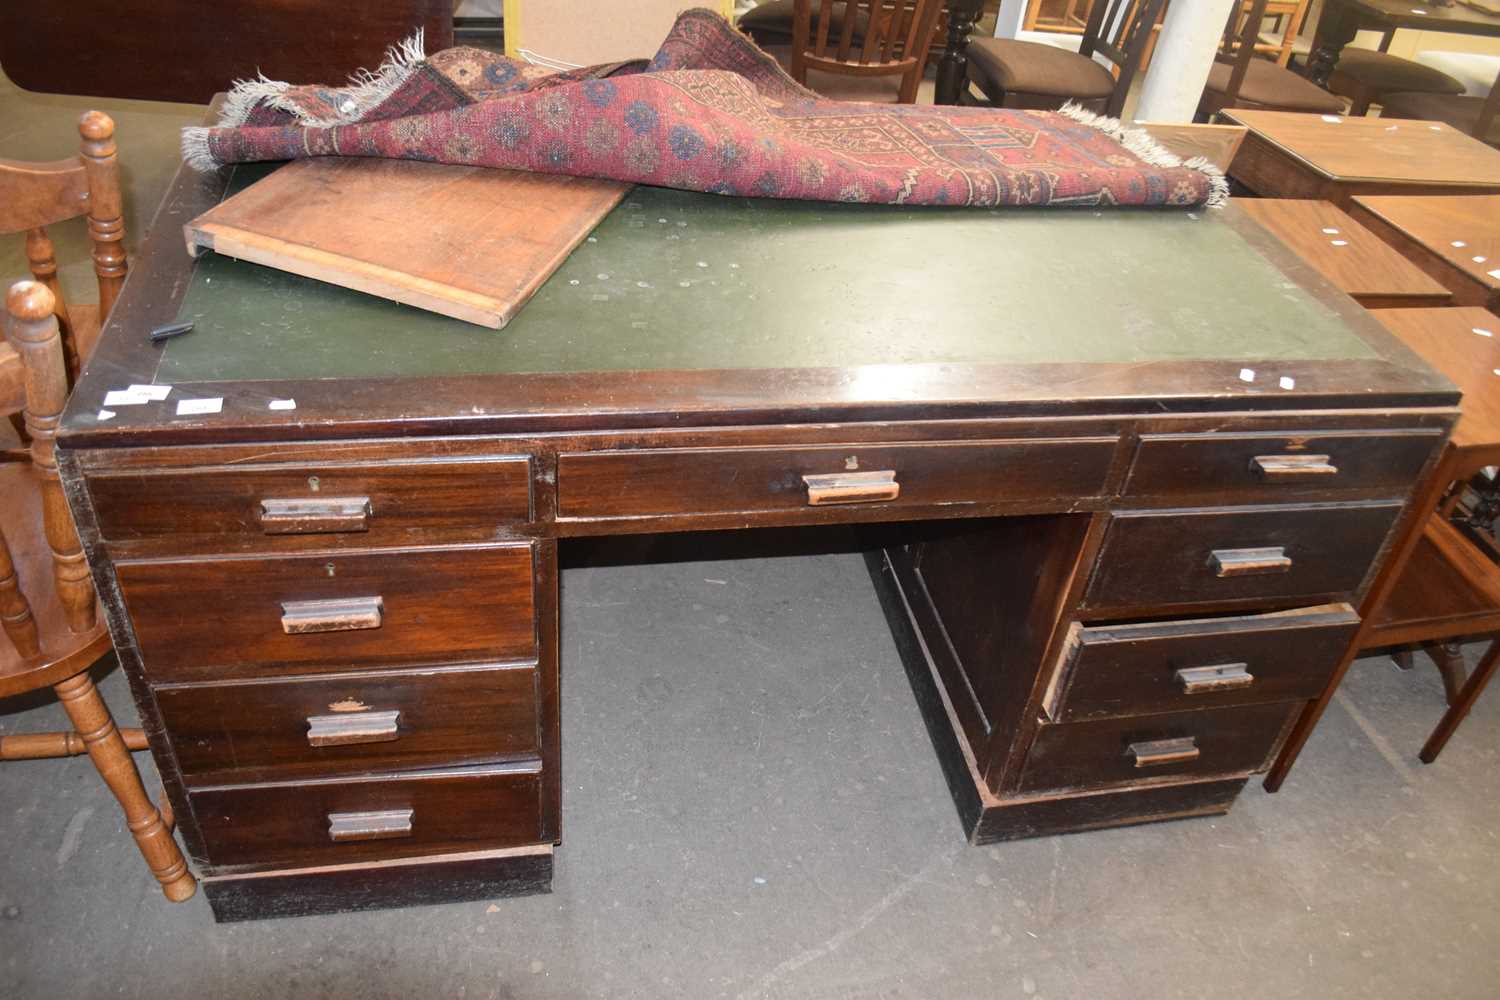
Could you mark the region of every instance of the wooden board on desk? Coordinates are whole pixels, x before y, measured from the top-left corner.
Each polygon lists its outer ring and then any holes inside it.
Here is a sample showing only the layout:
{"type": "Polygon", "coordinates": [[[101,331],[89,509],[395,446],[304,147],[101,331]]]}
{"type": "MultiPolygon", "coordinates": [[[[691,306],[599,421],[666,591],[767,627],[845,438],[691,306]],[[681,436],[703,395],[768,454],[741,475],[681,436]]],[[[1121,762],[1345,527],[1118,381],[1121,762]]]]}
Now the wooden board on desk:
{"type": "Polygon", "coordinates": [[[300,160],[287,165],[195,218],[184,227],[189,252],[195,256],[207,250],[306,276],[488,327],[502,328],[592,229],[618,204],[630,185],[617,182],[403,160],[328,157],[300,160]]]}

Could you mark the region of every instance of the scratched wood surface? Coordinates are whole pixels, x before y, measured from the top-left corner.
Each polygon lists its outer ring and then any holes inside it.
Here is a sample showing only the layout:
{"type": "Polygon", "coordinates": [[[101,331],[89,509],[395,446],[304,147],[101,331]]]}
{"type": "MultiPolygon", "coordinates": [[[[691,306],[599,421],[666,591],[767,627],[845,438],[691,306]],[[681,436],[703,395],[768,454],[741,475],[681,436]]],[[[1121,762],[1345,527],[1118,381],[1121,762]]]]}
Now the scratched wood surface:
{"type": "Polygon", "coordinates": [[[630,186],[611,181],[385,159],[311,158],[282,167],[189,222],[184,229],[190,255],[214,251],[493,328],[503,327],[586,235],[618,203],[630,186]]]}

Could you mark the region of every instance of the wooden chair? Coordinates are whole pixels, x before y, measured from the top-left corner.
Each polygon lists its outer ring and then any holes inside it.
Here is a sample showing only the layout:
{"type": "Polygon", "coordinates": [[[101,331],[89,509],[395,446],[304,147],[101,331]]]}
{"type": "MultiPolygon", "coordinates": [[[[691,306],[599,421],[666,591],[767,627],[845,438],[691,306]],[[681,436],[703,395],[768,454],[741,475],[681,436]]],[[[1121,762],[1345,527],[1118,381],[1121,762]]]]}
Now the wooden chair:
{"type": "Polygon", "coordinates": [[[142,854],[169,899],[180,902],[194,895],[196,885],[171,834],[170,812],[165,820],[147,795],[129,752],[145,743],[140,734],[121,735],[90,677],[89,668],[110,649],[110,638],[100,614],[84,556],[62,490],[55,459],[54,441],[68,389],[54,296],[44,284],[24,280],[12,286],[6,300],[9,346],[0,345],[0,398],[24,397],[24,419],[30,438],[30,461],[0,464],[0,623],[9,642],[0,641],[0,698],[52,686],[77,731],[0,739],[0,759],[61,756],[87,752],[122,808],[142,854]]]}
{"type": "Polygon", "coordinates": [[[1467,134],[1495,146],[1500,146],[1500,128],[1496,127],[1497,112],[1500,112],[1500,77],[1485,97],[1414,92],[1387,95],[1382,102],[1381,117],[1442,121],[1467,134]]]}
{"type": "Polygon", "coordinates": [[[1389,49],[1395,34],[1394,28],[1384,34],[1377,50],[1345,46],[1328,81],[1328,89],[1333,93],[1350,98],[1350,115],[1366,115],[1371,104],[1384,104],[1387,96],[1400,93],[1427,93],[1453,96],[1463,94],[1466,88],[1461,81],[1433,67],[1390,54],[1389,49]]]}
{"type": "Polygon", "coordinates": [[[1330,114],[1343,114],[1344,102],[1294,72],[1268,59],[1257,58],[1257,50],[1269,0],[1250,0],[1232,7],[1220,45],[1218,56],[1212,68],[1199,105],[1199,115],[1205,119],[1222,110],[1230,108],[1246,108],[1330,114]]]}
{"type": "Polygon", "coordinates": [[[1256,51],[1271,57],[1278,66],[1287,67],[1290,63],[1293,53],[1293,48],[1304,24],[1311,0],[1268,0],[1264,16],[1278,19],[1279,24],[1275,32],[1268,34],[1262,30],[1256,45],[1256,51]]]}
{"type": "Polygon", "coordinates": [[[1150,42],[1165,0],[1098,0],[1092,6],[1077,54],[1048,44],[1011,39],[985,38],[972,40],[967,47],[967,80],[984,94],[985,102],[976,101],[966,86],[960,94],[960,103],[986,103],[997,107],[1055,109],[1070,101],[1112,117],[1119,117],[1128,92],[1150,42]],[[1114,73],[1095,60],[1094,55],[1104,56],[1114,67],[1114,73]]]}
{"type": "Polygon", "coordinates": [[[61,330],[69,387],[77,376],[124,281],[127,269],[121,192],[113,121],[103,112],[89,111],[81,116],[78,127],[82,140],[80,155],[52,162],[34,163],[0,159],[0,234],[24,233],[30,273],[52,293],[61,330]],[[59,287],[54,247],[44,227],[81,216],[86,216],[99,295],[97,304],[66,303],[59,287]]]}
{"type": "Polygon", "coordinates": [[[834,98],[867,101],[889,100],[890,94],[881,92],[881,85],[900,79],[894,97],[898,103],[915,103],[943,0],[845,0],[840,32],[834,33],[834,0],[795,0],[790,72],[798,82],[809,86],[809,71],[852,77],[858,82],[849,88],[817,86],[813,87],[834,98]],[[862,25],[862,42],[855,44],[855,24],[862,25]]]}

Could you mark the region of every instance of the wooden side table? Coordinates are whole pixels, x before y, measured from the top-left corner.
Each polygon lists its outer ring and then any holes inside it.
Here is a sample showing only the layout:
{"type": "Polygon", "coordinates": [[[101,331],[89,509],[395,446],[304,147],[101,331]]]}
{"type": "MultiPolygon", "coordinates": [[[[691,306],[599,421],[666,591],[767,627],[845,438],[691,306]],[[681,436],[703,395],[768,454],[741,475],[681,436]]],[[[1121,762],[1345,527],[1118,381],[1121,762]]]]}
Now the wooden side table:
{"type": "Polygon", "coordinates": [[[1495,310],[1500,304],[1500,195],[1426,196],[1356,196],[1349,214],[1453,292],[1455,304],[1479,306],[1495,310]]]}
{"type": "Polygon", "coordinates": [[[1261,197],[1321,199],[1346,209],[1352,197],[1370,194],[1467,194],[1500,193],[1500,152],[1444,123],[1239,109],[1220,112],[1220,120],[1246,126],[1250,131],[1229,172],[1233,178],[1261,197]]]}
{"type": "Polygon", "coordinates": [[[1275,235],[1307,263],[1360,304],[1371,309],[1442,306],[1448,304],[1453,294],[1445,287],[1338,208],[1325,201],[1278,199],[1237,199],[1242,210],[1275,235]]]}
{"type": "MultiPolygon", "coordinates": [[[[1486,466],[1500,465],[1500,318],[1475,306],[1450,308],[1381,310],[1371,314],[1462,390],[1461,415],[1431,477],[1412,501],[1416,511],[1359,609],[1362,620],[1354,638],[1319,699],[1311,703],[1298,720],[1264,782],[1268,792],[1278,790],[1353,660],[1364,650],[1397,644],[1440,643],[1461,637],[1500,633],[1500,567],[1475,547],[1448,519],[1444,499],[1453,483],[1466,481],[1486,466]]],[[[1457,664],[1442,662],[1451,706],[1422,750],[1421,760],[1431,763],[1485,687],[1500,661],[1500,645],[1497,641],[1461,687],[1451,675],[1457,664]]]]}

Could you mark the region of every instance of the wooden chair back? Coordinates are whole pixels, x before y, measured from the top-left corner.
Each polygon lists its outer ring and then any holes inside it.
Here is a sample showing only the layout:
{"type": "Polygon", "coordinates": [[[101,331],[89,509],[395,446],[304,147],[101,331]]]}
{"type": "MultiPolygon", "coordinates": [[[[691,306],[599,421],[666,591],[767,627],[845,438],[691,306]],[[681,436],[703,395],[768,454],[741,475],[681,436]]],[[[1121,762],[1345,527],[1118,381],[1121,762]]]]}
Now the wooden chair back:
{"type": "Polygon", "coordinates": [[[1225,107],[1233,107],[1237,100],[1252,59],[1256,58],[1261,30],[1267,13],[1268,0],[1248,0],[1232,5],[1224,33],[1220,40],[1217,61],[1230,64],[1232,68],[1230,78],[1224,94],[1225,107]]]}
{"type": "Polygon", "coordinates": [[[1113,65],[1117,83],[1104,111],[1109,117],[1119,117],[1134,78],[1142,67],[1146,53],[1154,41],[1155,29],[1167,0],[1096,0],[1090,10],[1079,48],[1080,55],[1090,58],[1101,56],[1113,65]]]}
{"type": "Polygon", "coordinates": [[[0,234],[25,233],[27,259],[32,277],[50,290],[59,322],[69,386],[77,374],[124,281],[128,265],[123,245],[124,233],[122,201],[113,121],[102,112],[86,111],[77,125],[82,139],[80,155],[45,163],[0,159],[0,234]],[[58,283],[54,246],[45,227],[81,216],[86,217],[99,293],[98,306],[68,307],[58,283]]]}
{"type": "Polygon", "coordinates": [[[806,85],[808,68],[856,76],[901,75],[899,98],[901,103],[914,103],[934,34],[943,0],[846,0],[841,33],[830,38],[834,0],[796,0],[793,26],[792,77],[806,85]],[[854,42],[855,22],[863,15],[867,21],[860,44],[854,42]],[[814,6],[816,5],[816,27],[814,31],[814,6]]]}
{"type": "Polygon", "coordinates": [[[1492,85],[1483,105],[1473,133],[1474,137],[1482,141],[1488,142],[1491,128],[1500,112],[1500,75],[1492,85]]]}
{"type": "MultiPolygon", "coordinates": [[[[26,429],[30,438],[31,471],[16,465],[0,467],[5,495],[0,502],[19,507],[26,503],[20,495],[31,484],[40,492],[41,529],[50,553],[53,585],[67,630],[86,636],[96,627],[96,602],[89,571],[60,483],[55,454],[55,439],[68,392],[65,364],[53,296],[46,286],[36,281],[21,281],[12,286],[6,298],[6,342],[0,349],[0,370],[21,382],[26,429]]],[[[42,642],[31,600],[22,592],[13,551],[33,551],[29,539],[6,538],[0,531],[0,624],[23,661],[38,656],[46,645],[55,653],[64,643],[42,642]]]]}
{"type": "Polygon", "coordinates": [[[1279,18],[1279,39],[1275,34],[1269,35],[1258,31],[1256,49],[1260,53],[1273,56],[1278,66],[1287,67],[1293,54],[1293,47],[1302,29],[1311,0],[1268,0],[1264,13],[1267,17],[1279,18]]]}

